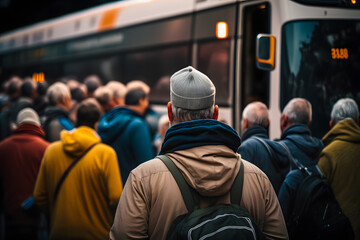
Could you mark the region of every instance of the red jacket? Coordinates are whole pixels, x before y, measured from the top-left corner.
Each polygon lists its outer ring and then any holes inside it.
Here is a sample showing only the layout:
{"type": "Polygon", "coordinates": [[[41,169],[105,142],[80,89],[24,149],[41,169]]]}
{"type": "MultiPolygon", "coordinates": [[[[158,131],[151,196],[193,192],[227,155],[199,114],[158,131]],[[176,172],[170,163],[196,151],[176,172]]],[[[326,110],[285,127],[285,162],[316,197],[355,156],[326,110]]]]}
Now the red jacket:
{"type": "Polygon", "coordinates": [[[24,123],[17,128],[10,137],[0,142],[0,178],[4,186],[4,193],[0,195],[4,195],[5,213],[7,224],[14,226],[15,225],[33,225],[37,224],[38,219],[35,219],[24,213],[21,208],[21,203],[34,193],[33,192],[41,161],[44,153],[49,143],[43,139],[45,134],[41,127],[28,123],[24,123]]]}

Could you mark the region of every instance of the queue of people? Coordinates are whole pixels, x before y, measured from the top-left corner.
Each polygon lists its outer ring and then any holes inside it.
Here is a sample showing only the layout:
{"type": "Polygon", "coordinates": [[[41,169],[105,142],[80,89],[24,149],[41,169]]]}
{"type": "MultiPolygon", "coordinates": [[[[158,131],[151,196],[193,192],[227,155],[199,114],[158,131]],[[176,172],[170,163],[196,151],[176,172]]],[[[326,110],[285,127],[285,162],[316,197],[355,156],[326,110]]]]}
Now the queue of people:
{"type": "MultiPolygon", "coordinates": [[[[208,77],[193,67],[186,67],[173,74],[170,79],[170,100],[167,106],[167,115],[162,116],[151,109],[149,102],[150,87],[137,79],[125,85],[115,80],[105,84],[95,75],[87,77],[82,84],[74,79],[64,79],[49,86],[14,77],[5,82],[0,118],[1,135],[0,152],[1,209],[3,216],[1,239],[166,239],[173,230],[179,216],[189,216],[193,210],[189,210],[187,198],[173,173],[173,167],[178,171],[194,194],[195,209],[210,209],[214,206],[230,206],[233,212],[233,199],[237,199],[236,204],[247,211],[257,232],[266,239],[289,239],[288,229],[299,187],[305,177],[300,168],[309,169],[318,169],[327,180],[341,209],[350,222],[352,231],[349,236],[360,240],[360,175],[356,173],[360,168],[357,155],[360,151],[359,109],[355,101],[349,98],[344,98],[335,103],[331,113],[330,130],[321,140],[311,135],[310,127],[312,120],[312,107],[310,102],[302,98],[291,99],[282,111],[280,124],[282,133],[280,139],[270,140],[268,134],[270,122],[267,105],[260,102],[252,102],[243,109],[241,138],[233,128],[218,119],[219,108],[216,104],[216,88],[208,77]],[[158,155],[165,155],[174,166],[170,168],[158,155]],[[240,190],[233,189],[239,176],[243,179],[240,190]]],[[[231,234],[236,235],[236,227],[232,227],[231,234]]]]}

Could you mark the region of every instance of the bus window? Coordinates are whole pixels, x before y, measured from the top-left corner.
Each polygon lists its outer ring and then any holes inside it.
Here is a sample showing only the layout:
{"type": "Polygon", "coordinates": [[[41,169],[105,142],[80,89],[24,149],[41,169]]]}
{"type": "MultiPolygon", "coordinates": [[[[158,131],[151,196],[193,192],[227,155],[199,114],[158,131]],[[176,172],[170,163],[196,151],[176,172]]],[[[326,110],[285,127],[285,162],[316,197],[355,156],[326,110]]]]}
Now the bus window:
{"type": "Polygon", "coordinates": [[[244,109],[246,105],[254,101],[260,101],[269,106],[269,73],[266,71],[258,69],[256,65],[256,38],[259,33],[270,33],[270,26],[269,22],[270,16],[270,7],[269,3],[263,3],[245,7],[243,11],[243,35],[242,58],[241,93],[242,109],[244,109]]]}
{"type": "Polygon", "coordinates": [[[153,49],[145,51],[133,52],[125,55],[124,60],[123,67],[122,65],[124,82],[126,83],[132,80],[141,80],[147,83],[151,89],[149,100],[153,103],[168,104],[170,93],[170,79],[171,75],[180,69],[189,65],[190,65],[190,49],[188,45],[180,45],[182,46],[177,46],[160,49],[153,49]]]}
{"type": "Polygon", "coordinates": [[[214,84],[216,88],[216,103],[220,105],[228,105],[230,96],[229,89],[229,79],[230,77],[229,72],[229,68],[230,40],[214,40],[216,41],[204,42],[200,42],[198,45],[198,57],[197,62],[198,66],[198,70],[202,72],[210,78],[214,84]]]}
{"type": "Polygon", "coordinates": [[[360,34],[360,21],[332,20],[320,20],[318,21],[304,21],[290,22],[283,26],[282,32],[281,95],[281,109],[283,109],[287,102],[294,97],[301,97],[305,98],[311,102],[313,110],[313,116],[311,128],[313,135],[321,138],[329,129],[330,113],[333,105],[338,99],[346,97],[352,98],[360,105],[360,83],[359,79],[360,73],[360,48],[359,44],[360,34]]]}

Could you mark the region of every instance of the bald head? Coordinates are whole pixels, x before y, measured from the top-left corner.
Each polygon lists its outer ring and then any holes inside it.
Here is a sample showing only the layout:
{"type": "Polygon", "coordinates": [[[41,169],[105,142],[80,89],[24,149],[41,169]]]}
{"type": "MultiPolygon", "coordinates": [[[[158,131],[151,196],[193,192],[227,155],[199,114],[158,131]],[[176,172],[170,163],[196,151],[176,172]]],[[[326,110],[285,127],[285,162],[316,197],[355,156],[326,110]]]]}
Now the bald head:
{"type": "Polygon", "coordinates": [[[281,120],[281,127],[283,131],[290,126],[294,124],[303,124],[309,126],[311,126],[310,125],[312,121],[312,107],[310,102],[303,98],[295,98],[291,100],[290,100],[283,110],[281,120]],[[283,122],[284,119],[284,124],[283,122]]]}
{"type": "Polygon", "coordinates": [[[244,130],[251,127],[256,126],[261,126],[267,129],[269,126],[269,118],[268,109],[266,105],[261,102],[256,101],[258,102],[253,102],[247,105],[244,110],[243,113],[243,128],[244,130]]]}

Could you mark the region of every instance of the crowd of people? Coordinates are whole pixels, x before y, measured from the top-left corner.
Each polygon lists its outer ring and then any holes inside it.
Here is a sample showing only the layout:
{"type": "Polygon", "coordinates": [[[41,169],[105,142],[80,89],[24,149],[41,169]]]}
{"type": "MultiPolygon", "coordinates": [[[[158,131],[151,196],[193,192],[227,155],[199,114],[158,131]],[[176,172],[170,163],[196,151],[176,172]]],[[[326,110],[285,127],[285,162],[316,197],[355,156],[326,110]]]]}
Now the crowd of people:
{"type": "Polygon", "coordinates": [[[167,106],[168,114],[162,115],[154,111],[149,104],[150,87],[141,81],[135,80],[125,85],[118,81],[103,82],[95,75],[89,76],[81,82],[73,79],[62,79],[48,86],[46,82],[39,83],[32,80],[13,77],[4,83],[1,95],[0,136],[1,226],[1,239],[166,239],[175,219],[189,211],[183,192],[171,170],[157,155],[164,155],[170,159],[188,184],[198,195],[197,203],[199,208],[232,203],[233,195],[240,195],[239,205],[248,211],[258,229],[266,239],[289,239],[289,224],[299,186],[305,177],[301,169],[318,169],[327,180],[343,212],[351,223],[354,239],[360,239],[360,180],[358,155],[360,148],[359,110],[355,101],[349,98],[339,99],[334,105],[331,113],[330,130],[321,140],[311,135],[310,127],[312,120],[312,107],[310,102],[302,98],[291,99],[282,111],[280,124],[282,133],[280,139],[270,140],[268,134],[270,122],[267,105],[260,102],[252,102],[244,108],[242,118],[242,136],[223,121],[218,121],[219,108],[215,103],[216,90],[211,80],[205,75],[192,67],[186,67],[173,74],[170,80],[170,100],[167,106]],[[232,190],[233,183],[241,173],[243,180],[242,191],[232,190]]]}

